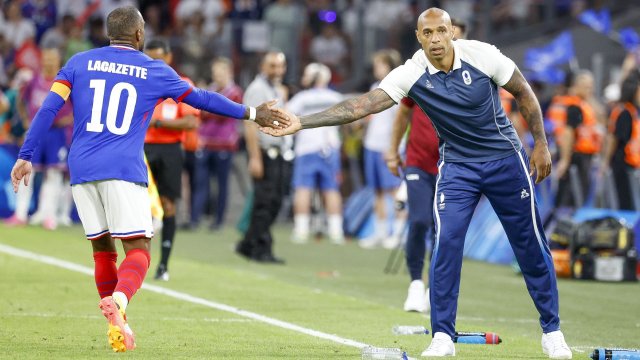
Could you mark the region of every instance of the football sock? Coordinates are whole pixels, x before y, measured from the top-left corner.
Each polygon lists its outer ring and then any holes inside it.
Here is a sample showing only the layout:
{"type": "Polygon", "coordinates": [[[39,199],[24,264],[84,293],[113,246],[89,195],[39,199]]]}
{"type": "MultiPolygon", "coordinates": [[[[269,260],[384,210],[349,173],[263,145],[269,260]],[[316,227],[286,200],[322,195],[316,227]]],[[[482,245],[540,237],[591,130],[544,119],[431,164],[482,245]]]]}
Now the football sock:
{"type": "Polygon", "coordinates": [[[72,192],[69,180],[65,180],[63,183],[59,198],[60,203],[58,207],[58,218],[61,219],[69,218],[71,216],[71,212],[73,204],[72,192]]]}
{"type": "Polygon", "coordinates": [[[145,277],[150,263],[150,256],[148,251],[144,249],[134,249],[129,251],[117,271],[118,277],[118,281],[114,291],[114,293],[119,292],[124,293],[129,301],[137,291],[140,288],[145,277]]]}
{"type": "Polygon", "coordinates": [[[39,211],[41,214],[43,219],[48,220],[57,220],[56,211],[59,204],[60,195],[62,191],[63,180],[63,176],[61,171],[57,169],[47,169],[44,181],[40,192],[39,203],[39,211]]]}
{"type": "Polygon", "coordinates": [[[406,219],[404,218],[398,218],[394,220],[392,236],[395,237],[399,237],[403,235],[405,229],[406,219]]]}
{"type": "Polygon", "coordinates": [[[117,257],[117,252],[94,252],[93,255],[95,263],[94,272],[95,282],[100,298],[103,298],[112,295],[118,281],[118,274],[116,265],[117,257]]]}
{"type": "Polygon", "coordinates": [[[176,231],[176,220],[174,215],[169,217],[163,217],[162,237],[161,254],[161,259],[160,263],[166,270],[168,267],[168,263],[173,244],[174,239],[176,231]]]}
{"type": "Polygon", "coordinates": [[[310,227],[310,218],[309,214],[296,214],[294,217],[294,232],[296,236],[305,237],[309,237],[310,227]]]}
{"type": "Polygon", "coordinates": [[[388,222],[386,218],[381,219],[376,217],[374,221],[374,236],[378,239],[385,239],[388,235],[388,222]]]}
{"type": "Polygon", "coordinates": [[[128,304],[128,300],[126,295],[124,293],[120,292],[114,292],[112,296],[117,303],[120,307],[120,308],[123,312],[126,311],[126,308],[128,304]]]}
{"type": "Polygon", "coordinates": [[[36,175],[32,173],[28,186],[24,185],[23,181],[20,182],[18,194],[17,192],[16,196],[16,200],[15,215],[19,220],[26,221],[27,219],[34,187],[33,183],[36,175]]]}
{"type": "Polygon", "coordinates": [[[328,224],[328,234],[332,237],[336,238],[340,238],[343,237],[343,218],[341,215],[337,214],[335,215],[329,215],[327,220],[328,224]]]}

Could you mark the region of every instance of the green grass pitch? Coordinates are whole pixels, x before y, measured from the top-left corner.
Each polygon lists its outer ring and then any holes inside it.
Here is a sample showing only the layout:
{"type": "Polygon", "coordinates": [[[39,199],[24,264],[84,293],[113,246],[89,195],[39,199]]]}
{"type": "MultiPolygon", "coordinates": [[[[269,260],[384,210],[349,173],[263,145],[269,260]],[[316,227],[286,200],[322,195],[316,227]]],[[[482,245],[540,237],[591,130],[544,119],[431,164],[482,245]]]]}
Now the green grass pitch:
{"type": "MultiPolygon", "coordinates": [[[[112,353],[106,341],[106,324],[97,307],[98,297],[91,276],[0,252],[0,359],[111,359],[115,357],[149,359],[359,359],[360,349],[259,321],[142,289],[128,308],[129,321],[137,336],[137,350],[121,354],[112,353]]],[[[282,225],[275,230],[276,254],[288,260],[285,266],[254,264],[240,258],[231,251],[239,236],[231,229],[218,232],[179,232],[170,266],[171,281],[165,283],[152,280],[159,253],[156,239],[152,253],[152,265],[146,282],[318,331],[378,347],[400,347],[416,358],[428,344],[430,336],[396,336],[391,334],[392,325],[429,325],[427,315],[403,312],[402,307],[408,283],[407,274],[385,275],[382,271],[389,252],[384,250],[363,251],[352,243],[339,247],[322,242],[294,245],[288,241],[290,228],[282,225]]],[[[498,333],[504,341],[501,345],[456,345],[457,357],[463,359],[544,359],[540,345],[540,331],[536,312],[521,277],[507,267],[464,260],[457,326],[460,331],[490,331],[498,333]]],[[[638,284],[614,284],[559,280],[562,329],[576,359],[586,359],[595,346],[640,347],[640,288],[638,284]]],[[[0,225],[0,244],[92,267],[91,249],[79,227],[50,232],[34,227],[14,229],[0,225]]]]}

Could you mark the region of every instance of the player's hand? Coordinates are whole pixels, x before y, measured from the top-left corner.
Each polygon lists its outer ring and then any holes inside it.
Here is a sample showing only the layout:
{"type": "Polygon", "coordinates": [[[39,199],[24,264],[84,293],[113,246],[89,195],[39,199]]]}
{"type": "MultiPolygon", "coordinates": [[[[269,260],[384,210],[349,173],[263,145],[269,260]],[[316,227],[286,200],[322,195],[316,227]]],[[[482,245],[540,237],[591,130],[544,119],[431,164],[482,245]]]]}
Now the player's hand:
{"type": "Polygon", "coordinates": [[[533,176],[536,172],[536,184],[539,183],[547,177],[551,172],[551,157],[547,145],[545,144],[536,143],[532,152],[530,162],[530,176],[533,176]]]}
{"type": "Polygon", "coordinates": [[[396,177],[400,177],[400,173],[399,170],[400,168],[404,168],[404,165],[400,156],[397,152],[391,151],[385,155],[385,159],[386,165],[392,174],[396,176],[396,177]]]}
{"type": "Polygon", "coordinates": [[[251,176],[255,179],[262,179],[264,175],[264,169],[263,162],[261,157],[250,157],[248,165],[248,169],[251,176]]]}
{"type": "Polygon", "coordinates": [[[302,129],[301,121],[297,116],[291,113],[284,110],[281,110],[284,115],[288,118],[288,125],[283,128],[264,127],[260,127],[261,131],[266,134],[279,137],[287,135],[293,134],[302,129]]]}
{"type": "Polygon", "coordinates": [[[276,129],[284,129],[289,125],[291,121],[288,115],[284,110],[273,107],[277,102],[277,100],[272,100],[267,102],[263,103],[256,108],[256,117],[255,121],[260,127],[264,127],[276,129]]]}
{"type": "Polygon", "coordinates": [[[28,186],[30,178],[32,171],[32,166],[31,162],[22,159],[18,159],[15,164],[11,172],[11,179],[14,191],[17,193],[19,188],[20,182],[24,179],[25,186],[28,186]]]}

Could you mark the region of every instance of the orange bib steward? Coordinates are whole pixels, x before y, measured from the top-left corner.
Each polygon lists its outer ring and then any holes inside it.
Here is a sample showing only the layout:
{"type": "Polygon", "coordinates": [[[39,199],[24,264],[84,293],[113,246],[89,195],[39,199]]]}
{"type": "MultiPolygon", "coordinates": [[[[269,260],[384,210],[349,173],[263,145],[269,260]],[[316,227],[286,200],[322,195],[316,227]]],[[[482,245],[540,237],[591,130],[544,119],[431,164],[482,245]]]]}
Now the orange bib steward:
{"type": "MultiPolygon", "coordinates": [[[[157,104],[152,115],[152,119],[159,119],[165,121],[172,121],[189,115],[193,115],[199,118],[200,111],[182,102],[177,103],[172,99],[169,98],[157,104]]],[[[165,144],[182,143],[185,138],[185,131],[176,129],[149,127],[145,139],[145,144],[165,144]]],[[[185,77],[180,77],[184,80],[193,86],[193,82],[189,79],[185,77]]]]}
{"type": "Polygon", "coordinates": [[[634,168],[640,168],[640,120],[637,109],[632,103],[626,103],[625,104],[616,106],[611,112],[609,126],[609,132],[615,135],[616,123],[617,121],[623,111],[628,111],[632,119],[631,136],[624,149],[625,161],[628,165],[634,168]]]}
{"type": "Polygon", "coordinates": [[[602,135],[598,130],[595,112],[591,105],[577,96],[571,96],[566,95],[562,96],[555,96],[547,112],[547,117],[554,123],[554,134],[558,143],[562,141],[562,135],[567,125],[567,111],[569,107],[574,106],[580,109],[582,113],[582,122],[576,129],[576,137],[574,147],[574,152],[585,154],[595,154],[599,152],[602,144],[602,135]]]}

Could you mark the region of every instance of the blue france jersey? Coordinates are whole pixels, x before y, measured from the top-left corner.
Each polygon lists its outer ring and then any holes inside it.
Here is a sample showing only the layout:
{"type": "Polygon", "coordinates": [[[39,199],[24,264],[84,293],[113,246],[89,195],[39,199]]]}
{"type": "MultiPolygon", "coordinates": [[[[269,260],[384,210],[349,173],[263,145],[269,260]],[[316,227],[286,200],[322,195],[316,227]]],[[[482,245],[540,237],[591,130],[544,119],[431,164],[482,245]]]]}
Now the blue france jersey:
{"type": "Polygon", "coordinates": [[[73,138],[68,157],[68,162],[72,184],[101,180],[116,179],[137,183],[148,183],[147,172],[143,157],[143,147],[146,131],[155,106],[161,99],[172,98],[178,102],[192,90],[190,85],[181,79],[175,71],[161,61],[152,59],[142,52],[123,46],[106,46],[74,55],[59,72],[56,81],[71,88],[70,98],[73,105],[74,123],[73,138]]]}
{"type": "Polygon", "coordinates": [[[423,50],[419,50],[403,65],[393,70],[381,83],[379,88],[383,90],[396,102],[407,96],[413,99],[430,118],[440,138],[440,157],[443,162],[483,162],[504,158],[520,150],[522,146],[510,120],[506,116],[501,104],[498,86],[503,86],[509,81],[515,70],[515,64],[495,47],[484,42],[465,40],[457,40],[453,42],[455,55],[453,69],[448,73],[438,70],[429,62],[423,50]]]}

